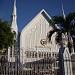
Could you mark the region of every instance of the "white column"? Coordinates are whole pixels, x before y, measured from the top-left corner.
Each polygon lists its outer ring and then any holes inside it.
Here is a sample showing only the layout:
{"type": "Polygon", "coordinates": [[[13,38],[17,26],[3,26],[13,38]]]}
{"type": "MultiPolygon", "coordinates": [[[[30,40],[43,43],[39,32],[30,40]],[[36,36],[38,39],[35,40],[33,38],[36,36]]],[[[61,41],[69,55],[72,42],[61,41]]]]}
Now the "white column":
{"type": "Polygon", "coordinates": [[[49,27],[47,21],[46,24],[46,37],[48,32],[49,31],[49,27]]]}
{"type": "Polygon", "coordinates": [[[8,61],[10,61],[10,46],[8,49],[8,61]]]}
{"type": "Polygon", "coordinates": [[[12,46],[12,57],[14,57],[14,46],[12,46]]]}
{"type": "MultiPolygon", "coordinates": [[[[46,30],[46,19],[44,25],[45,23],[45,37],[47,36],[46,33],[47,33],[46,30]]],[[[47,38],[45,38],[45,39],[46,39],[47,38]]]]}
{"type": "Polygon", "coordinates": [[[30,31],[29,38],[29,45],[30,43],[29,48],[32,48],[32,36],[31,38],[32,34],[32,31],[30,31]]]}
{"type": "Polygon", "coordinates": [[[38,26],[38,32],[39,34],[38,39],[40,45],[40,41],[42,38],[42,24],[39,23],[38,26]]]}
{"type": "Polygon", "coordinates": [[[41,40],[43,36],[43,26],[42,25],[43,21],[41,19],[41,40]]]}
{"type": "Polygon", "coordinates": [[[23,61],[23,65],[25,63],[24,59],[25,61],[25,56],[24,58],[25,54],[24,50],[22,50],[23,58],[22,56],[23,61]]]}
{"type": "Polygon", "coordinates": [[[45,29],[44,20],[43,18],[42,27],[42,37],[44,40],[45,36],[45,29]]]}
{"type": "Polygon", "coordinates": [[[35,42],[35,47],[37,44],[37,40],[36,42],[37,39],[36,35],[38,34],[36,33],[37,31],[36,32],[37,26],[35,26],[35,40],[34,38],[35,42]]]}
{"type": "Polygon", "coordinates": [[[32,43],[33,41],[33,48],[35,51],[35,29],[33,29],[33,36],[32,41],[33,39],[32,43]]]}
{"type": "Polygon", "coordinates": [[[45,19],[43,19],[43,39],[47,38],[46,37],[46,30],[45,19]]]}
{"type": "Polygon", "coordinates": [[[24,43],[25,46],[25,51],[27,47],[27,34],[25,37],[25,42],[24,40],[25,44],[24,43]]]}
{"type": "Polygon", "coordinates": [[[35,33],[35,31],[36,30],[32,29],[31,36],[31,48],[34,49],[34,43],[35,35],[34,37],[35,33]]]}
{"type": "Polygon", "coordinates": [[[27,38],[26,42],[27,48],[26,47],[27,50],[31,47],[31,43],[30,34],[27,34],[27,38]]]}

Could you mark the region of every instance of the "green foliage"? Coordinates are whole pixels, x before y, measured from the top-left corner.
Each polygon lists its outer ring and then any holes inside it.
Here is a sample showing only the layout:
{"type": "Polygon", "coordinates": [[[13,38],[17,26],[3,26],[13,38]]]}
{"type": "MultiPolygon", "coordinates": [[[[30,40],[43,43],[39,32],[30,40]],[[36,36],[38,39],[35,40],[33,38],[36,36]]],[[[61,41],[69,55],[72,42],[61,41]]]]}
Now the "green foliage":
{"type": "Polygon", "coordinates": [[[10,24],[6,21],[2,21],[0,18],[0,50],[4,48],[7,48],[13,44],[14,35],[11,31],[11,29],[10,24]]]}
{"type": "MultiPolygon", "coordinates": [[[[62,32],[65,36],[65,33],[67,33],[68,39],[68,47],[72,47],[71,46],[71,41],[70,37],[74,36],[75,34],[75,12],[71,12],[73,13],[69,13],[65,18],[65,20],[63,16],[53,16],[51,20],[50,21],[51,26],[52,24],[53,29],[50,31],[49,32],[48,36],[49,40],[51,40],[51,36],[56,32],[57,33],[56,38],[56,44],[57,42],[60,46],[62,42],[62,32]],[[57,23],[57,25],[60,24],[61,28],[59,30],[56,26],[57,23]]],[[[72,38],[73,40],[74,40],[74,38],[72,38]]],[[[70,49],[71,49],[72,48],[70,48],[70,49]]],[[[74,41],[73,41],[73,42],[74,42],[74,41]]]]}

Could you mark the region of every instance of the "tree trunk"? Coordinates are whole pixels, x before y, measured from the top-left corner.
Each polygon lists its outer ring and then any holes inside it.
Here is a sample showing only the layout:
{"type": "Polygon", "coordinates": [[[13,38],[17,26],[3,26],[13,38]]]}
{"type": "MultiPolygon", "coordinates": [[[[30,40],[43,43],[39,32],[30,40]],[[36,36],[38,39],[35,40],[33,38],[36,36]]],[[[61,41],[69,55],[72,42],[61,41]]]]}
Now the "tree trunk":
{"type": "Polygon", "coordinates": [[[73,48],[72,43],[73,43],[72,40],[70,33],[70,31],[67,32],[68,39],[68,43],[69,53],[72,53],[72,46],[73,48]]]}
{"type": "Polygon", "coordinates": [[[73,43],[74,51],[75,53],[75,38],[73,38],[73,43]]]}

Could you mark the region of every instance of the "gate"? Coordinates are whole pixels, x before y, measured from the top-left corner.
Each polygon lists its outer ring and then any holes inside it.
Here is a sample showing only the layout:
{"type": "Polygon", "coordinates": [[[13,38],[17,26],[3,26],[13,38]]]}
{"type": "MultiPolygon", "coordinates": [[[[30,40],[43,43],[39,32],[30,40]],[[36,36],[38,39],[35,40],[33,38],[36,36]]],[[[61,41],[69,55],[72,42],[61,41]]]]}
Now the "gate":
{"type": "Polygon", "coordinates": [[[49,58],[49,57],[44,58],[40,60],[32,62],[30,62],[23,64],[20,63],[20,55],[15,54],[17,55],[15,55],[16,59],[16,62],[8,62],[8,59],[7,52],[3,53],[0,57],[0,75],[58,75],[59,71],[59,65],[58,61],[59,63],[58,58],[58,53],[52,53],[52,57],[49,58]]]}

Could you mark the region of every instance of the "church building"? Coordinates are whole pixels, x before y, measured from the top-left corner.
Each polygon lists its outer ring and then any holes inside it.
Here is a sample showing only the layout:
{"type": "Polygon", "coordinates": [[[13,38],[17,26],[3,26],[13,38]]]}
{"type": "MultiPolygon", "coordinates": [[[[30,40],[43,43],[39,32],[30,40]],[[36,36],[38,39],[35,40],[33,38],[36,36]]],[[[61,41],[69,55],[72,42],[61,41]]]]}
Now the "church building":
{"type": "MultiPolygon", "coordinates": [[[[12,18],[11,27],[12,31],[14,34],[14,45],[10,48],[8,50],[8,61],[11,62],[16,62],[17,60],[18,59],[19,59],[19,63],[23,65],[22,66],[21,68],[24,70],[29,70],[33,71],[35,68],[35,72],[38,73],[38,67],[40,68],[39,73],[43,72],[43,71],[50,75],[57,75],[58,72],[56,72],[60,69],[59,58],[59,51],[61,56],[62,54],[62,58],[61,60],[63,65],[61,70],[63,70],[62,72],[64,73],[60,75],[74,75],[72,71],[72,65],[71,61],[69,62],[70,61],[66,61],[68,60],[66,59],[71,60],[71,56],[68,51],[67,46],[64,51],[64,53],[61,47],[59,50],[59,46],[55,43],[56,32],[53,36],[52,34],[51,42],[50,43],[47,37],[48,33],[52,28],[52,27],[49,21],[50,21],[51,18],[43,8],[29,23],[25,26],[21,32],[20,37],[19,39],[19,35],[18,32],[17,19],[16,4],[16,0],[14,0],[14,5],[12,14],[12,18]],[[14,55],[16,53],[19,57],[19,58],[14,55]],[[60,49],[62,50],[60,53],[60,49]],[[20,43],[20,48],[19,46],[20,43]],[[17,50],[17,54],[16,52],[17,50]],[[34,66],[36,67],[33,67],[34,66]]],[[[40,73],[39,75],[41,75],[40,73]]]]}
{"type": "Polygon", "coordinates": [[[43,58],[48,55],[50,58],[49,54],[53,52],[58,52],[58,50],[56,44],[53,42],[55,41],[54,38],[56,36],[53,36],[51,45],[48,41],[47,36],[47,35],[50,29],[52,29],[52,28],[49,23],[50,18],[51,19],[45,10],[43,9],[32,21],[28,23],[28,25],[24,28],[23,29],[21,32],[20,39],[20,47],[21,49],[20,54],[21,58],[23,55],[23,59],[22,61],[22,57],[20,61],[24,64],[26,62],[31,62],[42,59],[43,58]]]}

